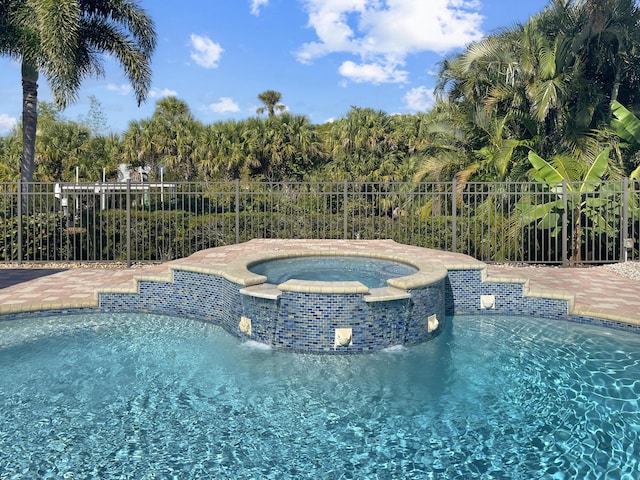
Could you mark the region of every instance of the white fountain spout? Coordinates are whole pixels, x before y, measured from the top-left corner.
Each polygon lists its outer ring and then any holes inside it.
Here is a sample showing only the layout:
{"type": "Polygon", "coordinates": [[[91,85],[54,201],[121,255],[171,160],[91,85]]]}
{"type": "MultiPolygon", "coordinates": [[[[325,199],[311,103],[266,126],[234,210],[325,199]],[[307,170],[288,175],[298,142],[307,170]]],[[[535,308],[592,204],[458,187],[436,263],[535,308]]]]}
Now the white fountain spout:
{"type": "Polygon", "coordinates": [[[434,331],[438,328],[439,324],[439,322],[436,315],[432,315],[428,318],[427,327],[427,332],[430,333],[434,331]]]}

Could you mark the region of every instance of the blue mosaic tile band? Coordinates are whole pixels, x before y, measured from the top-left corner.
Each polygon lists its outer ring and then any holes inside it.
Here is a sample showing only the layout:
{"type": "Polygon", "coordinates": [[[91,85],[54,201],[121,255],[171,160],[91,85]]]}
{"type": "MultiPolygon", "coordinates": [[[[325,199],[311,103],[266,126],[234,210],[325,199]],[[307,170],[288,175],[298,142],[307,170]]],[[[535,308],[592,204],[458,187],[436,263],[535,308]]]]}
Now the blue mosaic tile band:
{"type": "Polygon", "coordinates": [[[174,270],[172,282],[140,281],[137,293],[101,293],[98,308],[70,308],[9,313],[0,316],[1,321],[32,317],[103,312],[143,312],[183,316],[212,322],[221,326],[234,335],[255,340],[280,348],[288,348],[296,351],[323,353],[355,353],[371,351],[395,345],[410,345],[426,341],[435,336],[444,326],[447,316],[469,314],[497,314],[534,316],[587,324],[640,333],[640,326],[583,316],[568,314],[568,301],[524,296],[524,287],[520,283],[482,282],[482,272],[478,270],[451,270],[443,282],[410,291],[411,299],[367,303],[360,294],[303,294],[285,291],[277,301],[239,294],[240,286],[220,276],[179,270],[174,270]],[[346,347],[334,346],[336,328],[352,328],[352,344],[346,347]],[[494,295],[495,309],[481,309],[480,295],[494,295]],[[429,333],[427,321],[430,315],[436,315],[440,325],[436,331],[429,333]],[[251,335],[240,331],[240,320],[243,316],[251,320],[251,335]]]}
{"type": "Polygon", "coordinates": [[[483,282],[481,270],[457,270],[448,272],[445,289],[446,295],[446,310],[448,315],[461,314],[494,314],[535,316],[555,319],[570,320],[568,301],[564,300],[524,296],[524,286],[520,283],[494,282],[483,282]],[[486,310],[481,308],[480,295],[495,295],[495,308],[486,310]]]}
{"type": "Polygon", "coordinates": [[[440,281],[438,285],[412,292],[417,300],[396,300],[366,303],[362,294],[332,294],[283,292],[279,300],[272,300],[243,296],[243,316],[251,319],[252,338],[277,347],[303,352],[326,353],[355,353],[373,351],[396,345],[409,345],[423,342],[435,336],[436,332],[427,333],[427,320],[430,315],[436,314],[444,326],[445,319],[444,306],[444,283],[440,281]],[[352,331],[352,342],[348,347],[335,346],[335,330],[349,327],[352,331]],[[433,297],[428,303],[423,299],[433,297]]]}
{"type": "Polygon", "coordinates": [[[445,321],[444,282],[411,291],[412,299],[366,303],[362,294],[330,294],[283,292],[277,301],[239,294],[239,286],[219,276],[175,270],[172,282],[140,281],[137,293],[100,293],[100,309],[107,312],[124,311],[156,313],[194,317],[216,323],[237,336],[245,337],[277,347],[303,352],[326,353],[357,353],[377,350],[391,346],[417,344],[433,337],[442,329],[429,333],[427,329],[427,318],[435,314],[443,327],[445,321]],[[352,342],[348,347],[335,346],[335,330],[339,328],[352,328],[352,342]],[[240,321],[243,316],[251,320],[251,335],[241,332],[240,321]]]}
{"type": "Polygon", "coordinates": [[[37,317],[38,318],[57,316],[76,315],[102,313],[101,309],[93,307],[83,307],[81,308],[67,308],[44,310],[30,311],[26,311],[7,313],[0,315],[0,321],[7,321],[25,319],[37,317]]]}
{"type": "Polygon", "coordinates": [[[242,310],[240,293],[237,285],[219,276],[200,273],[175,270],[172,282],[159,282],[143,281],[139,282],[139,293],[100,293],[100,310],[108,312],[115,312],[119,311],[157,313],[195,317],[219,324],[232,333],[239,334],[238,325],[242,310]]]}

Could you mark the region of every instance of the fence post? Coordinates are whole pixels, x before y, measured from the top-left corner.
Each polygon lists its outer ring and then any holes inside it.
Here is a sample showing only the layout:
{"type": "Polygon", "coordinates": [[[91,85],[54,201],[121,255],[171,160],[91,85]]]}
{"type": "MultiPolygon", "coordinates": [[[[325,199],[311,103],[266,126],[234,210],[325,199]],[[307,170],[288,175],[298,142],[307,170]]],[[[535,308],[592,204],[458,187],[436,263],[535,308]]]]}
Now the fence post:
{"type": "Polygon", "coordinates": [[[17,225],[17,257],[18,265],[21,265],[23,260],[23,255],[22,251],[23,247],[23,197],[24,193],[22,180],[20,179],[17,184],[18,199],[17,206],[17,214],[18,218],[17,225]]]}
{"type": "Polygon", "coordinates": [[[625,242],[629,234],[628,227],[628,223],[629,213],[628,209],[629,203],[629,177],[625,177],[623,181],[622,204],[622,209],[620,221],[620,252],[619,261],[624,263],[627,259],[627,254],[625,242]]]}
{"type": "Polygon", "coordinates": [[[126,250],[127,266],[131,267],[132,262],[131,261],[131,180],[127,178],[126,201],[126,250]]]}
{"type": "Polygon", "coordinates": [[[451,184],[452,192],[451,209],[452,207],[452,221],[451,225],[452,231],[452,243],[451,248],[453,252],[457,252],[457,194],[457,181],[455,177],[454,177],[451,184]]]}
{"type": "Polygon", "coordinates": [[[343,185],[343,238],[345,241],[348,237],[348,183],[345,178],[343,185]]]}
{"type": "Polygon", "coordinates": [[[562,235],[562,266],[565,267],[569,266],[568,245],[568,188],[566,179],[563,179],[562,184],[562,193],[563,207],[561,237],[562,235]]]}
{"type": "Polygon", "coordinates": [[[240,243],[240,187],[239,189],[240,184],[240,180],[237,178],[235,181],[235,243],[238,244],[240,243]]]}

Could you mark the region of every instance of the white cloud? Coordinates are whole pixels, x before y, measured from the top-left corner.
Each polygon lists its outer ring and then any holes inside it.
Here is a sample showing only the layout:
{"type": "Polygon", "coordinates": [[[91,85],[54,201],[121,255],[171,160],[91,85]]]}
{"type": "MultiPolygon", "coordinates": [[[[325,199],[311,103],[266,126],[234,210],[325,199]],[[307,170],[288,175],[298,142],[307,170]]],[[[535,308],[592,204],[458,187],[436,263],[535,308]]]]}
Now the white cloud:
{"type": "Polygon", "coordinates": [[[8,132],[15,128],[17,124],[17,119],[6,114],[0,114],[0,132],[8,132]]]}
{"type": "Polygon", "coordinates": [[[357,64],[351,61],[345,61],[339,68],[339,73],[343,76],[357,83],[371,83],[375,84],[386,83],[402,83],[406,81],[408,72],[402,70],[398,70],[395,65],[383,65],[375,63],[365,64],[357,64]]]}
{"type": "Polygon", "coordinates": [[[177,97],[177,92],[173,90],[167,89],[160,89],[152,88],[149,93],[149,98],[158,98],[173,97],[177,97]]]}
{"type": "Polygon", "coordinates": [[[240,110],[238,104],[234,100],[229,97],[220,97],[217,103],[213,103],[209,105],[210,110],[217,113],[237,112],[240,110]]]}
{"type": "MultiPolygon", "coordinates": [[[[177,92],[173,90],[167,89],[162,89],[152,88],[148,93],[148,98],[162,98],[172,96],[177,96],[177,92]]],[[[119,95],[125,96],[131,93],[132,89],[131,85],[127,84],[116,85],[114,84],[108,84],[107,87],[108,90],[115,93],[119,95]]]]}
{"type": "Polygon", "coordinates": [[[269,0],[251,0],[251,14],[255,15],[259,15],[261,6],[265,6],[268,4],[269,0]]]}
{"type": "Polygon", "coordinates": [[[361,28],[366,34],[363,44],[364,49],[379,53],[404,56],[409,53],[428,51],[442,53],[464,46],[481,37],[480,29],[482,18],[478,11],[480,5],[477,1],[455,0],[434,0],[426,1],[404,0],[388,1],[388,8],[366,12],[362,17],[361,28]]]}
{"type": "Polygon", "coordinates": [[[110,91],[115,92],[116,94],[124,96],[129,94],[131,92],[132,88],[129,84],[125,84],[117,85],[111,83],[107,85],[107,89],[110,91]]]}
{"type": "Polygon", "coordinates": [[[197,65],[206,68],[216,68],[224,50],[221,46],[207,37],[191,34],[191,45],[193,49],[190,55],[197,65]]]}
{"type": "Polygon", "coordinates": [[[433,106],[435,102],[433,90],[431,90],[424,86],[420,86],[412,89],[407,92],[403,99],[409,110],[416,111],[427,111],[433,106]]]}
{"type": "MultiPolygon", "coordinates": [[[[482,17],[478,12],[481,4],[476,0],[366,0],[302,0],[309,17],[308,25],[315,30],[318,40],[302,45],[296,54],[300,62],[309,63],[317,58],[334,53],[345,53],[360,57],[361,68],[374,66],[388,73],[385,82],[398,82],[407,72],[395,71],[395,66],[403,65],[408,54],[424,52],[444,53],[456,48],[460,48],[481,37],[480,29],[482,17]]],[[[346,73],[353,72],[355,63],[340,67],[346,73]]],[[[372,81],[380,81],[381,75],[371,75],[372,81]]],[[[367,75],[360,75],[355,78],[363,78],[367,75]]]]}

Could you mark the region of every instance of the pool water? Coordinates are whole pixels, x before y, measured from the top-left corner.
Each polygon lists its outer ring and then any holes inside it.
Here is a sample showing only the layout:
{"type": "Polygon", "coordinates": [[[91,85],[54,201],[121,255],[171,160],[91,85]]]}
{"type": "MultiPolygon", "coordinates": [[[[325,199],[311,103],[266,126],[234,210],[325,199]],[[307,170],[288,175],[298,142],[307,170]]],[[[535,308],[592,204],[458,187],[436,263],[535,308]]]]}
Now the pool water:
{"type": "Polygon", "coordinates": [[[256,344],[244,343],[216,326],[187,319],[148,315],[95,315],[0,321],[0,478],[90,478],[111,479],[180,478],[340,479],[523,478],[638,478],[640,474],[640,335],[571,323],[513,317],[454,317],[443,334],[427,344],[366,355],[342,356],[305,355],[267,349],[256,344]]]}
{"type": "Polygon", "coordinates": [[[249,270],[254,273],[267,276],[267,282],[277,285],[291,279],[317,281],[358,281],[370,288],[377,288],[387,286],[386,279],[415,274],[419,269],[410,265],[399,262],[377,258],[352,256],[308,256],[306,257],[292,257],[263,261],[249,266],[249,270]]]}

